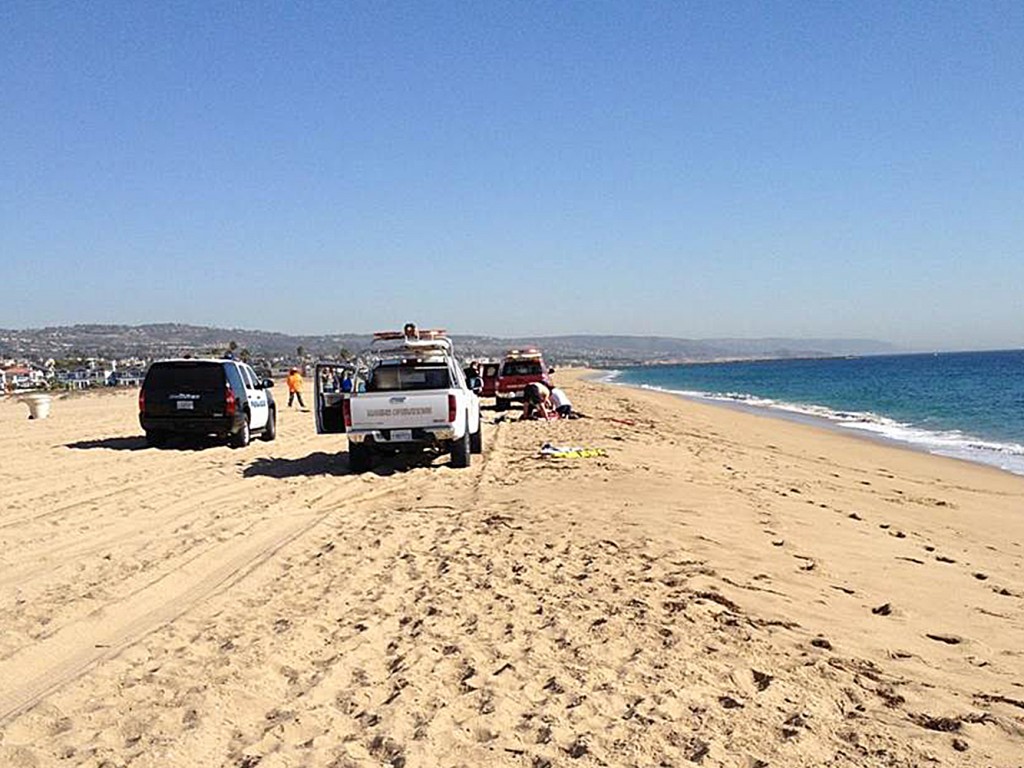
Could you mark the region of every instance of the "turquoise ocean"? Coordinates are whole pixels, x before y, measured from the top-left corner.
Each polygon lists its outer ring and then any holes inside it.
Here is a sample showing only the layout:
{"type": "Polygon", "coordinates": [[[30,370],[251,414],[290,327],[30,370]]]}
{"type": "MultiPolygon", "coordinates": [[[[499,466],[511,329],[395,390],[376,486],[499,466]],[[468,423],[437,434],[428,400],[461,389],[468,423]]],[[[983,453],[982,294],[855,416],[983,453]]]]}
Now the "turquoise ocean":
{"type": "Polygon", "coordinates": [[[810,359],[636,367],[611,372],[607,378],[616,383],[669,392],[700,400],[728,404],[786,418],[819,423],[891,441],[931,453],[984,463],[1024,476],[1024,350],[873,356],[837,359],[810,359]]]}

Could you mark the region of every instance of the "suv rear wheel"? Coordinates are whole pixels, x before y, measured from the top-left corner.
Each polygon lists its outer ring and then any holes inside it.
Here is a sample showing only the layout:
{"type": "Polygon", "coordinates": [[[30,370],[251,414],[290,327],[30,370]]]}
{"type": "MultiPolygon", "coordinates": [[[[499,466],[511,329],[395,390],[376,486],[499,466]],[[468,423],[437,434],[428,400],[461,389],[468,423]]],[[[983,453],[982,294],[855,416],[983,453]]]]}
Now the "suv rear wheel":
{"type": "Polygon", "coordinates": [[[239,431],[231,436],[230,442],[233,448],[243,448],[250,444],[251,434],[248,415],[246,415],[239,431]]]}
{"type": "Polygon", "coordinates": [[[151,447],[161,447],[167,444],[167,435],[165,432],[156,430],[146,430],[146,444],[151,447]]]}

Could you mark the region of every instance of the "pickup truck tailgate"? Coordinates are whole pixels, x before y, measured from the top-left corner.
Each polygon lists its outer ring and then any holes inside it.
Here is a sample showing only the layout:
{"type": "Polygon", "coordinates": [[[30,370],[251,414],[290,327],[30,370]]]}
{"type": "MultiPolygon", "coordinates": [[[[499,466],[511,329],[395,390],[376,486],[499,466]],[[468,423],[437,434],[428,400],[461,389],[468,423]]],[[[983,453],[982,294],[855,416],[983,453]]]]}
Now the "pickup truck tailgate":
{"type": "Polygon", "coordinates": [[[394,429],[436,426],[449,424],[448,392],[440,392],[418,391],[414,393],[362,393],[352,397],[350,402],[352,430],[394,429]]]}

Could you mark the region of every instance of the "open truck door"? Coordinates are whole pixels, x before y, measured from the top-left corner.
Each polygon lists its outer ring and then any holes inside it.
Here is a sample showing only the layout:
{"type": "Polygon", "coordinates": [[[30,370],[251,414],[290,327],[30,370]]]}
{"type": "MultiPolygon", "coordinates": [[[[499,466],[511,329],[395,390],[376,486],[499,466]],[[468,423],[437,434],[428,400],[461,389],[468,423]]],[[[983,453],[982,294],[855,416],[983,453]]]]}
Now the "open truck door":
{"type": "Polygon", "coordinates": [[[346,431],[344,417],[343,403],[351,394],[354,387],[354,369],[350,364],[331,362],[318,362],[315,367],[314,384],[314,395],[316,430],[318,434],[344,433],[346,431]]]}

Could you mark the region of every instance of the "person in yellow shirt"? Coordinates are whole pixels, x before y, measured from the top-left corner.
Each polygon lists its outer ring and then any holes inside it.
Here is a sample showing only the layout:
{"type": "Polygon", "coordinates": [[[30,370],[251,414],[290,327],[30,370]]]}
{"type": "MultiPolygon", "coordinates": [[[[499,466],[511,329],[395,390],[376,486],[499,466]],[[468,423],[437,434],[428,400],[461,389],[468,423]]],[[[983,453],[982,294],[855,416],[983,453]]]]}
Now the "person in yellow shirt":
{"type": "Polygon", "coordinates": [[[300,408],[305,409],[301,391],[303,386],[303,378],[297,368],[291,368],[286,380],[289,393],[288,402],[288,408],[292,407],[293,400],[297,398],[300,408]]]}

